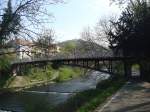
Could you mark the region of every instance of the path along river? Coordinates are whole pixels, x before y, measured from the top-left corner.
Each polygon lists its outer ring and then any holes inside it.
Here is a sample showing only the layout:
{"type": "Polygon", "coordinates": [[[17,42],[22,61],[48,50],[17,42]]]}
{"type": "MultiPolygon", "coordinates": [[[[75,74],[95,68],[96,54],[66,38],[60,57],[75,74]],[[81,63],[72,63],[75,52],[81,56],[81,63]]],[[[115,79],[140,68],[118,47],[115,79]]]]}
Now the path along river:
{"type": "Polygon", "coordinates": [[[89,75],[88,75],[85,77],[81,77],[77,79],[73,79],[69,81],[61,83],[49,84],[51,85],[37,87],[31,88],[22,92],[5,94],[0,95],[0,112],[28,112],[31,110],[38,110],[42,109],[43,110],[59,104],[64,102],[73,95],[78,92],[90,89],[92,89],[96,88],[96,84],[102,80],[109,77],[109,75],[108,74],[104,74],[96,71],[94,71],[89,75]]]}

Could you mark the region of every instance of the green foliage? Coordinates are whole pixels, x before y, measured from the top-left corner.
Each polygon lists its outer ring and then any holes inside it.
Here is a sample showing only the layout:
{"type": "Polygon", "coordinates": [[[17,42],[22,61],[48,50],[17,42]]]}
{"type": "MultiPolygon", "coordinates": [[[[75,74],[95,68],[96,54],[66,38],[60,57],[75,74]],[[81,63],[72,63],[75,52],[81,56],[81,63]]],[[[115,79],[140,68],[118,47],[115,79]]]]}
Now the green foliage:
{"type": "Polygon", "coordinates": [[[6,75],[10,74],[9,73],[11,64],[10,63],[13,57],[8,55],[3,55],[1,56],[0,57],[0,73],[5,73],[0,75],[4,76],[3,75],[5,74],[6,75]]]}
{"type": "Polygon", "coordinates": [[[8,81],[11,76],[10,71],[11,67],[10,69],[11,65],[10,63],[13,57],[12,55],[1,55],[0,58],[0,88],[1,88],[7,83],[7,79],[8,81]]]}
{"type": "Polygon", "coordinates": [[[83,73],[81,69],[77,68],[67,67],[61,67],[59,70],[59,75],[55,81],[58,82],[65,81],[79,76],[83,73]]]}
{"type": "Polygon", "coordinates": [[[10,78],[10,76],[8,75],[6,75],[0,78],[0,89],[4,87],[7,83],[7,82],[10,78]]]}
{"type": "Polygon", "coordinates": [[[58,82],[65,81],[79,76],[83,73],[82,72],[79,68],[63,67],[59,68],[58,71],[57,71],[50,66],[48,66],[47,65],[46,70],[38,68],[32,68],[28,74],[27,75],[31,78],[29,79],[42,81],[45,80],[49,80],[54,79],[54,81],[58,82]]]}
{"type": "Polygon", "coordinates": [[[97,86],[97,91],[94,92],[95,94],[94,98],[90,99],[87,103],[79,108],[77,112],[91,112],[93,110],[99,105],[104,102],[107,98],[113,94],[119,89],[120,89],[125,82],[122,78],[118,78],[116,79],[110,79],[100,82],[99,86],[97,86]]]}
{"type": "MultiPolygon", "coordinates": [[[[59,82],[69,80],[73,78],[75,78],[81,76],[83,72],[83,70],[79,68],[75,68],[69,67],[64,66],[57,70],[54,69],[50,66],[52,65],[46,65],[44,68],[42,67],[43,68],[31,66],[26,66],[20,74],[20,76],[12,77],[8,76],[10,75],[6,75],[6,76],[1,78],[0,81],[0,88],[4,88],[4,87],[8,88],[12,88],[16,87],[18,88],[31,87],[38,84],[40,85],[43,84],[55,81],[55,82],[59,82]]],[[[7,63],[6,65],[8,66],[7,63]]]]}
{"type": "Polygon", "coordinates": [[[132,67],[137,70],[140,70],[140,66],[138,64],[134,64],[132,67]]]}
{"type": "Polygon", "coordinates": [[[64,44],[66,45],[60,50],[65,53],[69,53],[73,51],[73,49],[77,48],[76,47],[76,44],[73,42],[67,42],[69,43],[64,44]]]}
{"type": "Polygon", "coordinates": [[[6,57],[2,56],[0,58],[0,88],[1,88],[5,85],[7,81],[10,77],[9,74],[10,65],[9,61],[10,63],[9,59],[5,56],[6,57]]]}
{"type": "Polygon", "coordinates": [[[32,80],[37,81],[35,80],[40,81],[50,81],[55,73],[56,71],[51,68],[51,66],[46,66],[46,67],[45,71],[43,68],[36,67],[34,68],[30,68],[30,71],[25,75],[29,75],[27,76],[29,77],[32,82],[32,80]]]}
{"type": "Polygon", "coordinates": [[[8,58],[4,56],[0,57],[0,70],[7,70],[9,68],[10,64],[9,62],[10,62],[8,58]]]}
{"type": "Polygon", "coordinates": [[[120,75],[118,74],[123,75],[124,75],[124,63],[120,62],[115,62],[113,67],[114,67],[113,71],[114,73],[120,75]]]}
{"type": "Polygon", "coordinates": [[[149,37],[150,33],[149,31],[150,27],[150,9],[146,2],[137,0],[132,3],[134,4],[129,4],[127,8],[123,11],[119,19],[116,21],[111,22],[114,28],[111,28],[113,29],[107,32],[109,33],[107,33],[109,37],[111,48],[113,48],[117,51],[121,51],[122,52],[124,56],[149,56],[150,54],[149,50],[150,46],[150,41],[149,37]]]}
{"type": "Polygon", "coordinates": [[[19,32],[20,26],[20,22],[21,20],[19,15],[13,12],[12,7],[12,5],[11,0],[9,0],[7,4],[7,8],[5,8],[4,13],[2,17],[2,21],[0,23],[0,37],[1,35],[0,41],[0,45],[3,45],[4,44],[7,39],[8,41],[8,36],[9,38],[11,34],[17,34],[18,30],[19,32]]]}

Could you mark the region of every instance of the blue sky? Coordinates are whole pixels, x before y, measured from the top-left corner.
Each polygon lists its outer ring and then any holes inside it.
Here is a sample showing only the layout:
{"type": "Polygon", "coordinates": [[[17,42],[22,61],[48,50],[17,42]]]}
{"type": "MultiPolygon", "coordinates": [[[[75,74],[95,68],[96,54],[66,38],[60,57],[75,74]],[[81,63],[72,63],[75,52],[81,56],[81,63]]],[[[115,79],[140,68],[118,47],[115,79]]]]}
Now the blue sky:
{"type": "Polygon", "coordinates": [[[51,24],[47,25],[47,27],[51,27],[52,28],[56,31],[57,37],[57,41],[62,41],[66,40],[75,39],[80,37],[80,33],[83,29],[84,27],[89,26],[93,26],[97,23],[100,18],[107,17],[110,15],[119,15],[120,11],[120,9],[115,5],[111,5],[110,7],[110,3],[109,0],[66,0],[67,3],[63,4],[59,4],[51,6],[50,6],[48,10],[53,14],[55,18],[51,24]]]}

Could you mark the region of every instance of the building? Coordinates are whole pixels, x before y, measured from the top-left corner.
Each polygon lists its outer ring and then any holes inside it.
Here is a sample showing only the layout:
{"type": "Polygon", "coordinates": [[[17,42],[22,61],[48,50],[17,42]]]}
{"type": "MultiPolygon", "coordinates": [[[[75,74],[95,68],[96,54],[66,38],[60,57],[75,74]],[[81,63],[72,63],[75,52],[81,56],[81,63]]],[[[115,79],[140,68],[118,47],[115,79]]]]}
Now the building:
{"type": "Polygon", "coordinates": [[[11,49],[10,47],[11,51],[13,48],[13,51],[17,51],[16,54],[16,58],[19,59],[28,59],[28,60],[30,59],[44,57],[49,57],[53,56],[57,53],[60,52],[60,47],[56,44],[52,44],[46,47],[39,46],[37,43],[29,41],[30,40],[20,39],[14,39],[16,40],[12,40],[9,42],[11,45],[11,49]]]}
{"type": "Polygon", "coordinates": [[[32,52],[32,47],[33,43],[31,41],[23,39],[14,39],[16,40],[12,40],[9,42],[11,45],[11,49],[13,49],[13,51],[17,51],[16,54],[16,58],[19,59],[31,59],[32,55],[31,50],[32,52]]]}
{"type": "Polygon", "coordinates": [[[39,46],[35,44],[32,46],[32,52],[34,57],[36,58],[43,57],[47,57],[45,58],[49,57],[54,56],[58,53],[60,52],[60,47],[56,44],[52,44],[48,46],[43,46],[45,47],[41,46],[39,46]]]}

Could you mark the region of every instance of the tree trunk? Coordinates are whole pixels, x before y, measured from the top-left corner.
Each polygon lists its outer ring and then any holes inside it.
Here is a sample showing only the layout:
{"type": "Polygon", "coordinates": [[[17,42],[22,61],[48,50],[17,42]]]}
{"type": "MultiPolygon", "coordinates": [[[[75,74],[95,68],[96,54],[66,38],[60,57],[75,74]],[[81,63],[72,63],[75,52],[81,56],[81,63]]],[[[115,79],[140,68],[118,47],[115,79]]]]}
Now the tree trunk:
{"type": "Polygon", "coordinates": [[[145,81],[149,81],[150,83],[150,61],[145,60],[147,61],[142,61],[141,64],[141,79],[145,81]]]}

